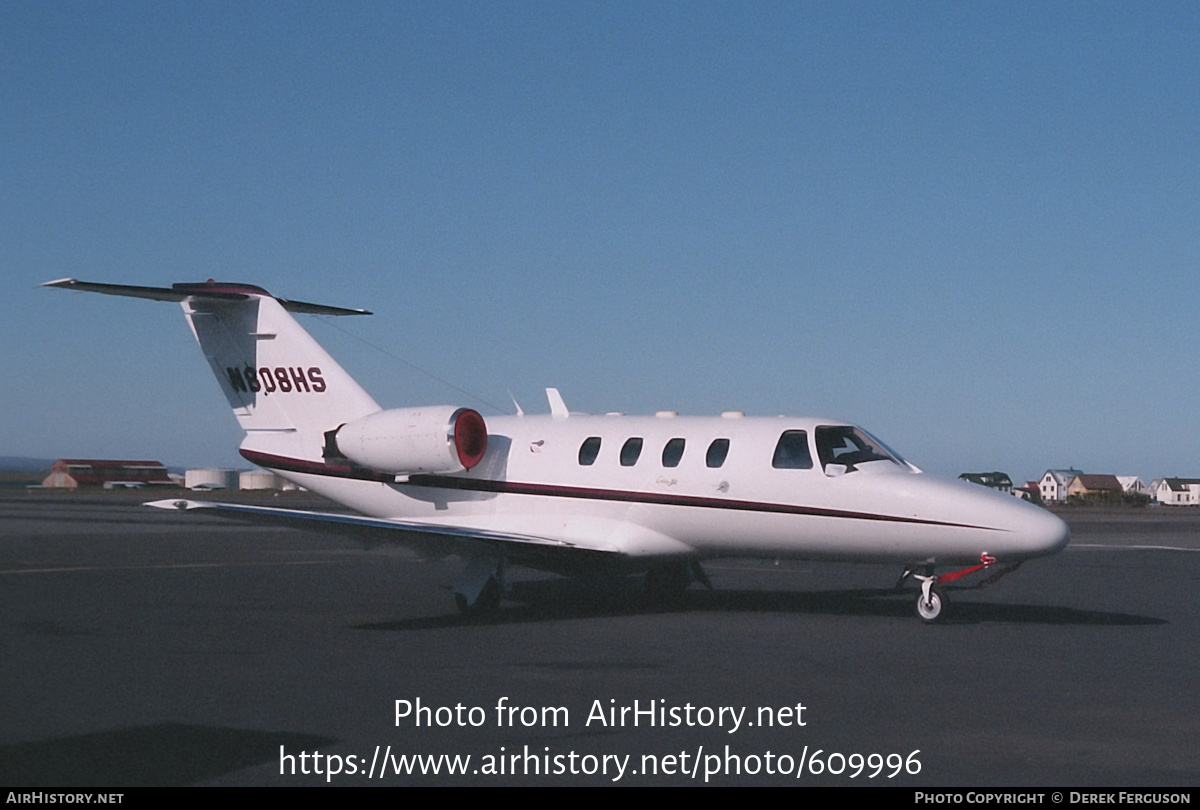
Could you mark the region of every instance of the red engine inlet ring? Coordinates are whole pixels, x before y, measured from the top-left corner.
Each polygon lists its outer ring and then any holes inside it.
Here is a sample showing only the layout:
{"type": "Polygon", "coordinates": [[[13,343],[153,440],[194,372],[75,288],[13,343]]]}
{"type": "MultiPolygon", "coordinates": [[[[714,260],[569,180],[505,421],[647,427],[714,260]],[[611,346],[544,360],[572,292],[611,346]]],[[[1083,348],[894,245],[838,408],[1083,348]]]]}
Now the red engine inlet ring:
{"type": "Polygon", "coordinates": [[[487,447],[487,430],[483,417],[476,411],[472,409],[462,409],[454,416],[453,429],[454,441],[459,460],[465,469],[470,469],[477,465],[484,455],[487,447]]]}

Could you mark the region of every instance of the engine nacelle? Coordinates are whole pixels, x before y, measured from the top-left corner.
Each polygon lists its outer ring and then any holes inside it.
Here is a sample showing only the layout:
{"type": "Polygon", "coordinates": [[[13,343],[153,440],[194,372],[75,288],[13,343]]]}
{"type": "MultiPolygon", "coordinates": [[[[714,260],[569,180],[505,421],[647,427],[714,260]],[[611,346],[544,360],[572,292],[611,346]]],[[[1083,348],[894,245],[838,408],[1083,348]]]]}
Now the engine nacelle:
{"type": "Polygon", "coordinates": [[[449,406],[383,410],[345,424],[334,432],[334,443],[338,452],[356,464],[382,472],[401,474],[457,472],[475,467],[486,452],[487,432],[483,417],[473,409],[449,406]]]}

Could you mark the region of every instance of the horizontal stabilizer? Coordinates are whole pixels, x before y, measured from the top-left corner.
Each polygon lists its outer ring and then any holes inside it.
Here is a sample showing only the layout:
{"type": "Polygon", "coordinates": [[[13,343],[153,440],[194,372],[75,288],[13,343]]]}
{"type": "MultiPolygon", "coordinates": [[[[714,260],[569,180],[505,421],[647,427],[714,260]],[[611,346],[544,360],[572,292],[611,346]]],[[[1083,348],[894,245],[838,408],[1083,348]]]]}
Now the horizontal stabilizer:
{"type": "MultiPolygon", "coordinates": [[[[198,283],[178,283],[169,288],[87,282],[66,278],[45,283],[41,286],[163,301],[180,302],[191,300],[238,301],[247,299],[253,295],[272,297],[266,290],[252,285],[210,281],[198,283]]],[[[323,315],[370,315],[369,311],[362,309],[351,309],[275,298],[288,312],[323,315]]]]}

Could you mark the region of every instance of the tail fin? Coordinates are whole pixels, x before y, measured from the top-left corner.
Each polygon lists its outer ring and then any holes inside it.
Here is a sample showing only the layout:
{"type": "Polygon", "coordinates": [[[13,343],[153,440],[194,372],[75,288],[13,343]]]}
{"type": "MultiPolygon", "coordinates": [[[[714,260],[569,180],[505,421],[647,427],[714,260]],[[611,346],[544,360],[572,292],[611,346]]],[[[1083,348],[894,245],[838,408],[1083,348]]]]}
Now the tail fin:
{"type": "Polygon", "coordinates": [[[306,332],[288,312],[336,315],[365,314],[369,312],[277,299],[258,286],[209,282],[161,288],[93,283],[66,279],[48,282],[46,286],[182,303],[183,310],[234,414],[247,434],[241,449],[320,461],[324,433],[340,425],[381,409],[372,397],[306,332]]]}

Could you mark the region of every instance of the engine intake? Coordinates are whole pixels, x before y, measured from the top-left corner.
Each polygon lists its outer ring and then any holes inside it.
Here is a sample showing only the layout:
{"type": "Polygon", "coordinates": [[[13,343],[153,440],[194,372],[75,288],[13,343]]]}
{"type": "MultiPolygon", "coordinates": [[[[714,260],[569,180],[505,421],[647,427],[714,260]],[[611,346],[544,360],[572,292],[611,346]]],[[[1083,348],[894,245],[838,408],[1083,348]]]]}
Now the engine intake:
{"type": "Polygon", "coordinates": [[[345,424],[332,433],[333,445],[337,452],[358,465],[382,472],[401,474],[458,472],[475,467],[486,453],[487,431],[483,417],[473,409],[449,406],[383,410],[345,424]]]}

